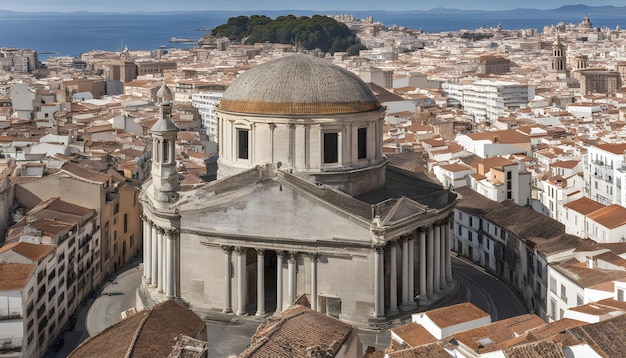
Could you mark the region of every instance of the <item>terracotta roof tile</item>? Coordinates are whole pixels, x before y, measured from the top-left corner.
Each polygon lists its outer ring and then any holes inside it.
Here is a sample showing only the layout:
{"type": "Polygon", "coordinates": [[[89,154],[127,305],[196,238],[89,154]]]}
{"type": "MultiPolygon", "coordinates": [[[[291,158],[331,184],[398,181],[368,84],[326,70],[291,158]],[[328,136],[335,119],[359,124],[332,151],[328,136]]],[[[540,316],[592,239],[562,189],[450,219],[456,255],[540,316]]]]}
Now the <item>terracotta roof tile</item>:
{"type": "Polygon", "coordinates": [[[67,162],[62,165],[62,170],[75,175],[84,179],[91,181],[103,183],[109,180],[111,176],[95,171],[89,169],[85,167],[74,164],[70,162],[67,162]]]}
{"type": "Polygon", "coordinates": [[[607,206],[590,213],[586,216],[590,219],[610,229],[616,228],[621,226],[626,225],[626,208],[623,207],[617,204],[612,204],[614,205],[607,206]]]}
{"type": "Polygon", "coordinates": [[[601,149],[614,154],[623,155],[626,150],[626,143],[607,143],[605,144],[600,144],[595,146],[600,149],[601,149]]]}
{"type": "Polygon", "coordinates": [[[509,348],[504,351],[505,357],[526,358],[565,358],[561,344],[549,341],[542,341],[540,342],[534,342],[509,348]]]}
{"type": "Polygon", "coordinates": [[[57,246],[51,245],[39,244],[35,244],[20,242],[16,242],[4,246],[0,249],[0,253],[5,252],[11,250],[35,262],[37,262],[45,257],[55,250],[57,246]]]}
{"type": "Polygon", "coordinates": [[[316,349],[332,357],[337,354],[346,340],[353,332],[352,326],[328,316],[309,309],[305,307],[297,305],[280,313],[275,314],[264,321],[258,328],[252,339],[250,347],[240,354],[239,357],[305,357],[316,349]]]}
{"type": "Polygon", "coordinates": [[[581,161],[575,160],[569,160],[565,161],[558,161],[554,163],[551,164],[551,167],[556,167],[568,169],[572,169],[576,167],[580,162],[581,161]]]}
{"type": "Polygon", "coordinates": [[[430,344],[421,346],[388,353],[389,358],[426,358],[424,357],[433,358],[449,358],[452,356],[438,343],[434,343],[430,344]]]}
{"type": "Polygon", "coordinates": [[[606,357],[622,357],[626,356],[626,347],[624,343],[626,340],[626,316],[621,315],[617,317],[596,323],[573,328],[568,330],[575,338],[588,344],[601,356],[606,357]]]}
{"type": "Polygon", "coordinates": [[[592,212],[605,207],[606,206],[586,197],[583,197],[579,199],[565,204],[564,203],[564,207],[575,211],[584,215],[586,215],[592,212]]]}
{"type": "Polygon", "coordinates": [[[612,299],[607,299],[601,300],[596,302],[597,305],[601,305],[605,306],[624,311],[626,314],[626,302],[622,301],[618,301],[614,299],[610,298],[612,299]]]}
{"type": "Polygon", "coordinates": [[[153,307],[130,316],[108,328],[99,334],[85,341],[71,353],[68,357],[95,358],[102,357],[104,351],[107,357],[167,357],[177,342],[177,337],[181,334],[197,338],[199,332],[203,331],[205,324],[197,315],[185,307],[172,300],[168,300],[153,307]]]}
{"type": "Polygon", "coordinates": [[[571,259],[555,263],[551,263],[550,266],[569,279],[581,287],[589,287],[597,285],[604,282],[626,278],[626,271],[593,269],[587,267],[585,262],[580,262],[573,258],[571,259]]]}
{"type": "Polygon", "coordinates": [[[479,327],[452,335],[456,340],[479,354],[500,349],[511,345],[511,343],[517,343],[526,340],[525,335],[532,329],[539,327],[545,323],[540,317],[532,314],[525,314],[489,324],[485,326],[479,327]],[[513,340],[515,342],[507,342],[513,340]]]}
{"type": "Polygon", "coordinates": [[[440,167],[445,170],[452,172],[459,172],[468,170],[472,170],[472,167],[463,164],[455,163],[454,164],[442,165],[440,167]]]}
{"type": "Polygon", "coordinates": [[[34,273],[37,266],[33,264],[0,263],[0,291],[18,290],[23,288],[34,273]]]}
{"type": "Polygon", "coordinates": [[[566,329],[576,327],[587,324],[587,322],[580,321],[568,318],[564,318],[543,325],[529,332],[527,339],[530,340],[537,340],[537,341],[552,337],[566,330],[566,329]]]}
{"type": "Polygon", "coordinates": [[[494,143],[496,142],[504,144],[519,143],[529,143],[530,141],[528,136],[515,130],[504,130],[500,131],[490,131],[479,133],[471,133],[466,135],[474,140],[486,140],[490,141],[494,143]]]}
{"type": "Polygon", "coordinates": [[[463,303],[441,308],[428,311],[424,313],[426,315],[437,325],[442,328],[449,327],[458,324],[490,316],[488,313],[470,303],[466,302],[463,303]]]}
{"type": "Polygon", "coordinates": [[[411,323],[393,328],[391,331],[395,334],[401,339],[410,347],[414,347],[429,343],[435,342],[437,339],[428,332],[422,325],[413,322],[411,323]]]}

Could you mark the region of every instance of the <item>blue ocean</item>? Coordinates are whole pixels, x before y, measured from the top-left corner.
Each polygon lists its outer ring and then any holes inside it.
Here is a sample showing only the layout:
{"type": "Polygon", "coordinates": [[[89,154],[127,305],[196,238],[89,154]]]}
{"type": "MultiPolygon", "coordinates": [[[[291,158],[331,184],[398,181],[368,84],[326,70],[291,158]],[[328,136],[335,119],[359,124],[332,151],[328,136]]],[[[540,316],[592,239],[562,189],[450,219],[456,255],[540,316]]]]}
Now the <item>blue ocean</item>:
{"type": "MultiPolygon", "coordinates": [[[[299,16],[310,16],[314,14],[331,14],[323,11],[285,11],[245,12],[215,11],[153,13],[91,13],[85,12],[63,13],[21,13],[0,11],[0,47],[30,48],[39,52],[44,60],[51,52],[58,56],[77,56],[84,52],[95,50],[120,51],[126,45],[132,50],[147,50],[165,47],[186,47],[194,45],[175,44],[168,41],[173,37],[198,39],[210,29],[226,22],[229,17],[241,15],[263,14],[274,18],[281,15],[292,14],[299,16]]],[[[577,24],[582,21],[587,10],[594,27],[626,28],[626,8],[573,6],[569,6],[554,10],[527,10],[521,9],[506,11],[467,11],[440,9],[425,11],[392,12],[386,11],[354,11],[348,12],[359,18],[370,16],[386,25],[398,25],[430,32],[458,31],[464,29],[473,30],[482,26],[495,27],[500,24],[506,29],[536,28],[540,32],[544,26],[560,22],[577,24]]]]}

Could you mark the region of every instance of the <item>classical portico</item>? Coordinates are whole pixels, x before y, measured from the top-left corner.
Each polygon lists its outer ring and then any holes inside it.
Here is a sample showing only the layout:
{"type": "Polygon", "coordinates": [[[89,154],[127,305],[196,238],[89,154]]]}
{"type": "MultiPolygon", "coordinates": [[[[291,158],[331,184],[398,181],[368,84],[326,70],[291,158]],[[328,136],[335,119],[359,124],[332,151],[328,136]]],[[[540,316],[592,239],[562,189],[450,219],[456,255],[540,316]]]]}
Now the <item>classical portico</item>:
{"type": "Polygon", "coordinates": [[[218,180],[194,187],[181,186],[176,175],[173,149],[177,131],[167,121],[168,106],[162,104],[164,121],[151,129],[154,155],[152,179],[144,187],[144,282],[148,290],[164,297],[179,297],[197,311],[262,317],[300,302],[309,302],[311,309],[363,326],[385,324],[400,315],[430,304],[447,294],[453,282],[450,261],[450,216],[456,202],[455,194],[414,174],[389,165],[382,151],[382,127],[384,111],[369,88],[357,77],[325,60],[302,55],[294,55],[260,65],[241,75],[226,91],[217,113],[220,147],[218,180]]]}

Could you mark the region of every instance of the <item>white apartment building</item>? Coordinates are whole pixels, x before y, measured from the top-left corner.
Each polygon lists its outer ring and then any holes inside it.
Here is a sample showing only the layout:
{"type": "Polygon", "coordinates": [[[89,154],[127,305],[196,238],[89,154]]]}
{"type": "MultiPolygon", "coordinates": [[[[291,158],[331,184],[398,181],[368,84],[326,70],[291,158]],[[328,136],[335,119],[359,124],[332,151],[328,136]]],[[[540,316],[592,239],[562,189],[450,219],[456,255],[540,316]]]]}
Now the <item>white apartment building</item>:
{"type": "Polygon", "coordinates": [[[566,233],[582,238],[588,238],[587,231],[587,215],[606,206],[586,197],[583,197],[567,203],[562,206],[559,216],[559,221],[564,224],[566,233]]]}
{"type": "MultiPolygon", "coordinates": [[[[35,273],[37,266],[32,264],[28,264],[0,263],[0,274],[3,279],[0,282],[0,356],[19,356],[19,352],[24,352],[24,356],[31,356],[35,353],[33,349],[24,349],[28,344],[26,340],[27,328],[26,322],[34,321],[34,304],[27,307],[25,302],[29,302],[29,296],[34,296],[34,288],[36,284],[35,273]]],[[[36,345],[30,345],[31,348],[36,345]]]]}
{"type": "MultiPolygon", "coordinates": [[[[51,199],[34,208],[12,227],[7,234],[8,243],[0,248],[0,261],[11,265],[24,264],[33,266],[32,278],[19,277],[19,284],[4,291],[0,289],[0,300],[5,300],[10,306],[7,311],[7,319],[0,320],[0,340],[5,339],[7,346],[27,357],[42,356],[62,331],[78,305],[93,290],[95,283],[95,268],[99,259],[100,228],[97,224],[99,218],[95,210],[77,206],[55,199],[51,199]],[[17,310],[19,300],[22,308],[17,310]]],[[[21,271],[17,271],[4,278],[12,277],[21,271]]],[[[14,282],[9,279],[3,281],[14,282]]]]}
{"type": "Polygon", "coordinates": [[[196,93],[192,95],[192,106],[198,109],[201,117],[201,131],[209,136],[210,140],[217,143],[217,121],[215,115],[215,109],[219,104],[223,95],[223,92],[208,92],[206,93],[196,93]]]}
{"type": "Polygon", "coordinates": [[[564,204],[581,198],[584,186],[583,177],[577,173],[566,177],[560,175],[556,175],[542,180],[537,180],[536,189],[536,197],[540,204],[541,210],[537,210],[537,203],[533,203],[533,208],[554,219],[561,221],[562,216],[561,212],[564,204]]]}
{"type": "Polygon", "coordinates": [[[477,166],[478,170],[477,174],[469,175],[467,186],[484,197],[497,202],[502,202],[506,200],[512,200],[518,205],[524,206],[530,204],[531,196],[531,173],[525,170],[525,163],[498,157],[486,158],[479,162],[477,166]]]}
{"type": "Polygon", "coordinates": [[[611,283],[615,280],[624,280],[626,276],[623,265],[626,265],[626,261],[615,254],[605,249],[597,249],[593,251],[578,251],[573,258],[557,262],[553,262],[548,265],[549,284],[548,289],[548,317],[550,321],[567,318],[566,311],[570,308],[609,298],[613,298],[615,293],[613,285],[607,286],[606,283],[611,283]]]}
{"type": "Polygon", "coordinates": [[[524,107],[534,98],[534,87],[529,85],[506,81],[480,80],[469,84],[447,83],[442,84],[442,89],[446,95],[453,99],[460,101],[466,111],[471,112],[474,116],[474,121],[478,123],[489,121],[493,122],[511,110],[524,107]]]}
{"type": "Polygon", "coordinates": [[[585,170],[585,196],[605,205],[618,204],[622,206],[626,206],[626,190],[621,190],[626,187],[626,143],[614,144],[609,143],[589,146],[587,156],[587,164],[585,170]]]}

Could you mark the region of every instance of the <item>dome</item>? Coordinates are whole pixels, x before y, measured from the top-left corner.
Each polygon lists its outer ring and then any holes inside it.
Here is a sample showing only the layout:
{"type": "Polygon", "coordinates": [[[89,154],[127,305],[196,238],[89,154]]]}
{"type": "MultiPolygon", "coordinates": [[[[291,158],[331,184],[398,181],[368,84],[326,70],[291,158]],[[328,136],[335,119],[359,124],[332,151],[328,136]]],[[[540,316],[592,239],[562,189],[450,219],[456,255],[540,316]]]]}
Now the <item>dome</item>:
{"type": "Polygon", "coordinates": [[[297,54],[270,61],[257,66],[241,74],[225,91],[219,106],[221,110],[234,112],[256,114],[301,115],[318,115],[360,113],[379,109],[380,105],[369,87],[358,76],[347,70],[332,64],[323,59],[307,55],[297,54]]]}
{"type": "Polygon", "coordinates": [[[172,98],[173,97],[172,92],[168,86],[163,81],[162,85],[156,94],[157,98],[166,101],[172,98]]]}

